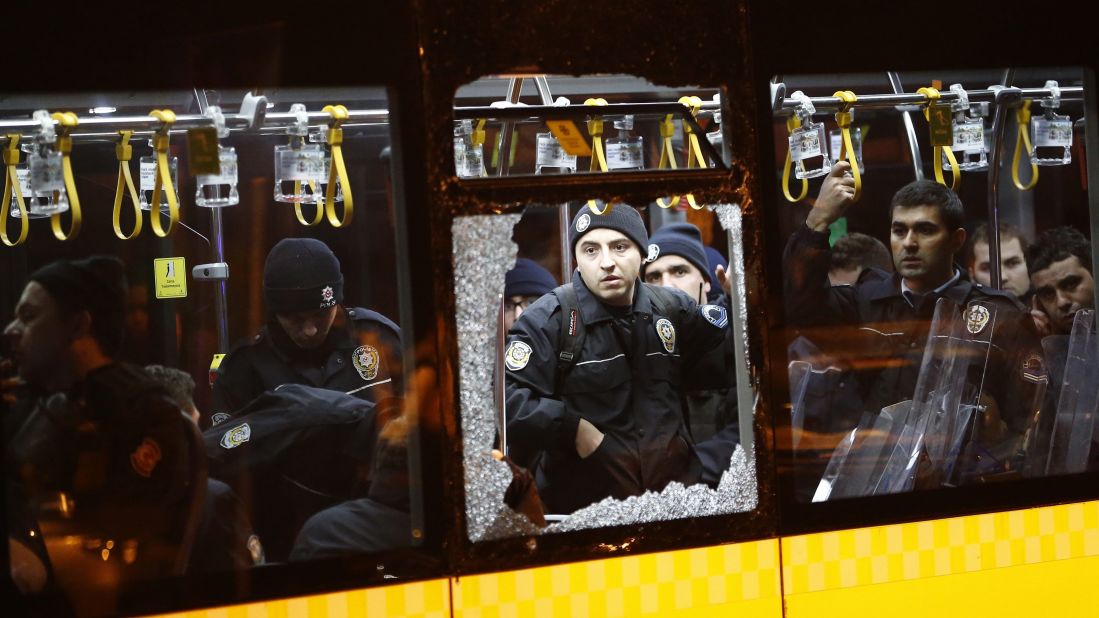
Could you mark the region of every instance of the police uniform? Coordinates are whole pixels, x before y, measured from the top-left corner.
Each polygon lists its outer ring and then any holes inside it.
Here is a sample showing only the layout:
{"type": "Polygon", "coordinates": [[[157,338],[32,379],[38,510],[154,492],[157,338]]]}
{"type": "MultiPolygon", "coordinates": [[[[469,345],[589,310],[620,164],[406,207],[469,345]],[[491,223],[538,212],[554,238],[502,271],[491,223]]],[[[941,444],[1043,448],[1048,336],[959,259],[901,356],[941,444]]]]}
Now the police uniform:
{"type": "MultiPolygon", "coordinates": [[[[727,332],[725,345],[709,352],[697,365],[691,373],[699,379],[699,385],[683,393],[684,406],[688,413],[687,424],[703,463],[704,481],[715,486],[728,466],[739,437],[737,393],[735,387],[735,341],[730,328],[727,332]]],[[[722,259],[718,253],[715,264],[711,264],[710,252],[717,253],[713,249],[703,246],[700,228],[690,223],[671,223],[662,227],[651,236],[642,272],[643,279],[650,264],[665,256],[678,256],[692,265],[711,285],[707,298],[710,304],[729,307],[714,271],[722,259]]]]}
{"type": "Polygon", "coordinates": [[[669,482],[695,483],[700,477],[700,464],[684,422],[680,396],[684,383],[684,369],[724,341],[725,308],[708,305],[700,308],[682,292],[672,290],[675,303],[666,314],[657,312],[650,286],[638,282],[633,303],[618,316],[591,294],[576,272],[571,283],[576,294],[586,333],[581,352],[570,368],[558,368],[558,344],[562,328],[567,328],[556,294],[542,296],[523,313],[510,332],[505,358],[509,451],[517,463],[530,466],[541,453],[543,459],[537,473],[541,495],[549,513],[568,513],[609,496],[620,498],[662,488],[669,482]],[[574,448],[577,426],[582,417],[606,435],[597,449],[582,460],[574,448]]]}
{"type": "Polygon", "coordinates": [[[271,320],[252,340],[240,345],[221,362],[213,389],[212,424],[218,424],[229,418],[259,395],[285,384],[302,384],[348,393],[374,403],[402,392],[400,330],[398,326],[379,313],[362,308],[340,309],[325,342],[316,350],[302,350],[293,343],[275,320],[271,320]]]}
{"type": "MultiPolygon", "coordinates": [[[[106,567],[128,578],[168,575],[172,570],[183,534],[189,493],[190,461],[185,430],[187,420],[165,391],[138,368],[122,364],[109,364],[94,370],[70,390],[39,399],[25,423],[8,445],[9,459],[16,472],[16,479],[28,502],[10,505],[21,523],[50,520],[48,527],[56,535],[79,535],[88,540],[113,538],[120,549],[136,541],[136,556],[124,561],[120,551],[106,567]],[[57,503],[57,492],[65,493],[72,508],[65,512],[39,511],[41,503],[57,503]]],[[[25,534],[28,528],[11,528],[25,534]]]]}
{"type": "MultiPolygon", "coordinates": [[[[877,413],[884,407],[913,397],[933,313],[938,298],[950,299],[970,315],[975,301],[997,310],[985,374],[971,377],[971,384],[983,379],[983,390],[997,402],[1002,420],[1015,438],[1030,426],[1047,379],[1036,333],[1022,306],[1011,294],[983,287],[969,281],[964,272],[957,268],[954,279],[930,294],[905,296],[900,275],[867,277],[854,286],[829,286],[827,273],[831,258],[827,234],[802,226],[790,237],[784,253],[786,315],[793,327],[815,327],[835,331],[835,326],[850,326],[843,341],[848,357],[858,360],[862,368],[858,371],[863,411],[877,413]]],[[[978,332],[987,326],[978,320],[971,325],[978,332]]],[[[1016,442],[1010,438],[1004,444],[1010,446],[1016,442]]]]}
{"type": "Polygon", "coordinates": [[[216,425],[230,417],[259,395],[285,384],[300,384],[344,392],[375,403],[402,391],[400,331],[396,324],[377,312],[361,308],[339,309],[325,340],[316,348],[304,349],[295,344],[274,316],[329,309],[342,304],[344,280],[337,257],[322,241],[306,238],[289,238],[279,241],[270,251],[266,259],[263,278],[265,302],[271,319],[251,341],[234,349],[220,364],[214,386],[211,424],[216,425]]]}

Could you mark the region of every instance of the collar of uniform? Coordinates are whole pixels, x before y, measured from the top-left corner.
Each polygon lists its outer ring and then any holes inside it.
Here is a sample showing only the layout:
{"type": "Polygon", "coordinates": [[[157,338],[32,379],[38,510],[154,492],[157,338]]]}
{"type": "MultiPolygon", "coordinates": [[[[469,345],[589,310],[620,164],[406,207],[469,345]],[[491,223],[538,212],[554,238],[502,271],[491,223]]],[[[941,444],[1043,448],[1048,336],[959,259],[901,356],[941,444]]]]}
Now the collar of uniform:
{"type": "MultiPolygon", "coordinates": [[[[900,275],[894,272],[891,277],[878,280],[869,281],[863,285],[865,289],[868,300],[875,301],[895,297],[902,297],[902,283],[900,275]]],[[[947,282],[932,292],[948,299],[958,304],[964,303],[970,291],[972,284],[965,275],[965,271],[956,267],[954,276],[947,282]]]]}
{"type": "MultiPolygon", "coordinates": [[[[589,324],[614,319],[611,314],[600,300],[592,294],[580,276],[579,271],[575,271],[571,282],[577,293],[577,298],[584,323],[589,324]]],[[[651,296],[638,279],[635,283],[634,303],[632,309],[633,313],[651,314],[651,296]]]]}

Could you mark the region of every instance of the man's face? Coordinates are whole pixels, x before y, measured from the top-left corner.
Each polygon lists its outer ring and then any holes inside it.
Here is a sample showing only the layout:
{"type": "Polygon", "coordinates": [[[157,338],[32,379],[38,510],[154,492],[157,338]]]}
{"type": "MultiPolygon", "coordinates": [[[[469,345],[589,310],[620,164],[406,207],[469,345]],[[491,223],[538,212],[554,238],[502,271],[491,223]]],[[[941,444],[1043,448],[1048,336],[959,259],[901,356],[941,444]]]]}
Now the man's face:
{"type": "MultiPolygon", "coordinates": [[[[1001,288],[1019,297],[1025,295],[1030,286],[1030,281],[1027,267],[1019,239],[1013,238],[1001,243],[1001,288]]],[[[985,242],[974,243],[974,261],[969,270],[971,278],[978,283],[985,286],[991,286],[991,277],[989,251],[989,245],[985,242]]]]}
{"type": "Polygon", "coordinates": [[[626,306],[632,303],[634,289],[642,261],[640,250],[630,239],[620,232],[605,228],[597,228],[584,235],[578,242],[575,249],[577,266],[582,279],[590,291],[603,302],[611,305],[626,306]]]}
{"type": "Polygon", "coordinates": [[[504,298],[504,326],[505,332],[509,331],[529,305],[539,298],[539,296],[529,295],[519,295],[504,298]]]}
{"type": "Polygon", "coordinates": [[[73,334],[73,325],[63,318],[56,303],[44,287],[33,281],[27,284],[16,306],[14,319],[5,327],[4,334],[13,360],[17,366],[19,375],[30,384],[47,385],[53,375],[67,362],[66,353],[73,334]]]}
{"type": "Polygon", "coordinates": [[[644,281],[650,284],[676,288],[684,292],[699,303],[703,302],[710,289],[710,284],[707,278],[692,264],[682,257],[677,255],[665,255],[646,265],[644,273],[644,281]]]}
{"type": "Polygon", "coordinates": [[[280,325],[296,346],[304,349],[313,349],[319,347],[325,340],[335,319],[339,307],[335,306],[327,308],[275,315],[280,325]]]}
{"type": "Polygon", "coordinates": [[[1083,309],[1092,309],[1094,305],[1094,278],[1075,255],[1059,261],[1052,263],[1049,267],[1034,273],[1032,279],[1036,297],[1042,309],[1049,317],[1053,330],[1060,335],[1070,333],[1076,311],[1083,309]]]}
{"type": "Polygon", "coordinates": [[[914,292],[921,294],[929,292],[947,281],[952,274],[954,254],[960,249],[965,239],[965,229],[948,230],[943,222],[938,208],[930,205],[898,206],[893,210],[890,240],[895,269],[905,280],[906,285],[914,292]]]}

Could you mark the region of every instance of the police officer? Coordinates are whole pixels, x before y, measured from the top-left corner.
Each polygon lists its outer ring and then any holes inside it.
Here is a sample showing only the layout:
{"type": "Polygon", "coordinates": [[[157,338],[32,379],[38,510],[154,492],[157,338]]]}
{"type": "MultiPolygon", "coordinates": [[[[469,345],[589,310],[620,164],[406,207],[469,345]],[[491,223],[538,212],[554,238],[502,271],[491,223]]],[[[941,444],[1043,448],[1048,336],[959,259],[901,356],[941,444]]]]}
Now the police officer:
{"type": "Polygon", "coordinates": [[[723,306],[700,306],[680,292],[644,284],[638,279],[643,256],[648,244],[646,227],[636,209],[620,204],[601,215],[583,207],[573,220],[569,231],[578,269],[570,282],[534,302],[512,327],[505,355],[509,450],[516,463],[535,469],[541,496],[550,513],[568,513],[609,496],[620,498],[662,488],[671,481],[694,483],[700,479],[700,465],[684,422],[679,392],[687,386],[687,370],[698,358],[724,342],[727,315],[723,306]]]}
{"type": "MultiPolygon", "coordinates": [[[[6,370],[14,368],[26,386],[23,395],[33,398],[28,416],[8,442],[9,532],[13,546],[28,549],[49,565],[42,541],[65,556],[52,574],[56,583],[69,590],[86,582],[91,568],[101,573],[95,578],[128,579],[171,574],[180,555],[191,493],[191,466],[185,430],[188,421],[162,388],[140,369],[114,361],[122,346],[127,293],[122,263],[114,257],[95,256],[84,259],[54,261],[31,274],[15,309],[15,317],[3,331],[9,354],[2,364],[6,370]],[[59,541],[68,535],[83,538],[77,545],[59,541]],[[132,547],[132,555],[124,559],[124,547],[132,547]],[[111,539],[111,547],[99,546],[111,539]],[[38,529],[48,518],[50,525],[38,529]]],[[[84,611],[100,612],[103,608],[92,609],[73,599],[84,611]]]]}
{"type": "MultiPolygon", "coordinates": [[[[733,337],[727,336],[727,345],[711,351],[697,367],[699,378],[709,379],[712,387],[684,393],[690,430],[695,440],[701,442],[728,428],[721,437],[727,441],[727,446],[711,465],[718,479],[727,466],[738,436],[736,391],[732,386],[735,368],[733,358],[733,337]]],[[[679,289],[701,304],[712,298],[713,286],[709,270],[709,260],[702,241],[699,229],[691,223],[672,223],[661,228],[651,236],[646,259],[642,267],[642,278],[646,283],[679,289]]],[[[714,304],[728,305],[720,291],[721,287],[717,286],[718,294],[714,304]]]]}
{"type": "Polygon", "coordinates": [[[541,296],[550,292],[557,286],[557,282],[551,273],[535,261],[525,258],[517,258],[515,267],[508,271],[505,276],[504,305],[504,323],[505,331],[509,330],[518,318],[527,307],[541,296]]]}
{"type": "Polygon", "coordinates": [[[1013,454],[1019,438],[1032,422],[1039,385],[1044,385],[1046,378],[1036,334],[1020,303],[1010,294],[973,284],[953,260],[965,243],[962,204],[954,192],[932,181],[919,180],[902,187],[893,197],[891,207],[891,246],[895,272],[890,276],[874,277],[851,286],[828,286],[829,257],[828,226],[846,212],[855,191],[848,162],[839,162],[832,168],[805,223],[789,238],[784,257],[787,319],[796,327],[821,327],[816,333],[838,333],[848,354],[861,360],[862,411],[877,413],[881,408],[913,397],[933,312],[938,298],[948,298],[964,310],[969,332],[979,334],[986,328],[994,328],[986,374],[969,377],[983,380],[982,405],[986,407],[986,426],[980,428],[987,446],[1005,459],[1013,454]],[[997,310],[994,324],[989,324],[987,306],[997,310]]]}
{"type": "Polygon", "coordinates": [[[340,391],[374,402],[402,392],[400,333],[399,327],[383,315],[367,309],[342,307],[344,280],[337,257],[322,241],[306,238],[281,239],[268,253],[264,271],[264,294],[270,319],[253,339],[232,351],[221,363],[213,389],[212,424],[223,422],[258,396],[283,384],[300,384],[340,391]]]}

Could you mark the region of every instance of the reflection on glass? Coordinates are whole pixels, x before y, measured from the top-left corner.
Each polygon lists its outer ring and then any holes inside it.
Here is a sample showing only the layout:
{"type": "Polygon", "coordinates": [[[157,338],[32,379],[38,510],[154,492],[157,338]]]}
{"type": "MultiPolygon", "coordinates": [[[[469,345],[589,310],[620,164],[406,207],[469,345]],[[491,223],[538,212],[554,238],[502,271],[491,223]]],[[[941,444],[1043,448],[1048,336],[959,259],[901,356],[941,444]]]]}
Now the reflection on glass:
{"type": "MultiPolygon", "coordinates": [[[[853,206],[854,181],[843,162],[831,167],[812,200],[781,217],[785,243],[783,262],[785,368],[790,407],[782,422],[789,465],[779,465],[798,501],[824,501],[1086,471],[1099,463],[1095,432],[1096,396],[1086,385],[1094,383],[1094,282],[1090,272],[1091,242],[1071,225],[1035,229],[1031,201],[999,202],[999,281],[991,281],[989,226],[980,220],[967,220],[961,197],[950,188],[931,180],[913,180],[900,159],[866,165],[862,201],[853,206]],[[889,204],[888,210],[864,207],[866,203],[889,204]]],[[[959,160],[971,169],[988,164],[982,105],[965,100],[955,106],[954,141],[959,160]]],[[[859,119],[873,130],[875,152],[907,153],[906,135],[896,129],[895,111],[868,106],[859,119]]],[[[826,105],[831,92],[856,86],[862,102],[873,92],[872,77],[861,75],[836,83],[811,77],[787,76],[789,89],[812,83],[814,101],[826,105]]],[[[1042,178],[1035,191],[1050,191],[1073,203],[1087,204],[1087,193],[1058,178],[1042,178]]],[[[988,83],[994,73],[954,74],[959,82],[988,83]]],[[[1042,85],[1037,68],[1015,85],[1035,89],[1042,85]]],[[[1056,70],[1056,74],[1079,84],[1072,71],[1056,70]]],[[[880,87],[891,96],[895,94],[883,75],[880,87]]],[[[776,116],[776,133],[785,120],[776,116]]],[[[985,195],[974,197],[983,209],[985,195]]]]}
{"type": "MultiPolygon", "coordinates": [[[[149,242],[118,243],[111,235],[84,235],[72,259],[57,261],[57,247],[28,243],[25,280],[13,281],[0,358],[2,429],[6,456],[7,529],[19,590],[91,615],[117,615],[131,600],[144,605],[169,602],[149,598],[147,581],[188,576],[248,579],[252,567],[409,548],[424,534],[412,505],[419,479],[411,477],[402,341],[396,296],[397,251],[383,185],[387,173],[377,155],[389,146],[388,126],[367,124],[344,128],[351,182],[366,184],[358,230],[328,231],[318,241],[285,210],[271,208],[275,146],[283,146],[285,127],[233,135],[233,149],[221,149],[221,175],[198,178],[195,203],[208,206],[240,204],[218,211],[220,225],[206,227],[207,217],[192,223],[210,246],[180,228],[170,244],[151,254],[149,242]],[[189,277],[197,263],[191,296],[161,300],[154,282],[189,277]],[[199,276],[227,287],[225,316],[215,311],[213,287],[199,276]],[[152,261],[167,252],[186,261],[152,261]],[[220,261],[232,269],[233,279],[225,280],[220,261]]],[[[74,138],[74,158],[94,170],[117,168],[114,149],[74,138]]],[[[330,102],[324,92],[272,90],[272,124],[290,100],[305,100],[314,113],[330,102]]],[[[311,154],[303,169],[290,164],[286,177],[327,182],[323,145],[305,144],[311,154]]],[[[33,189],[65,192],[53,168],[22,173],[33,189]]],[[[363,99],[344,101],[355,111],[385,108],[384,89],[355,89],[363,99]]],[[[150,199],[153,161],[142,161],[142,196],[150,199]]],[[[185,106],[197,93],[139,93],[138,98],[182,97],[185,106]]]]}

